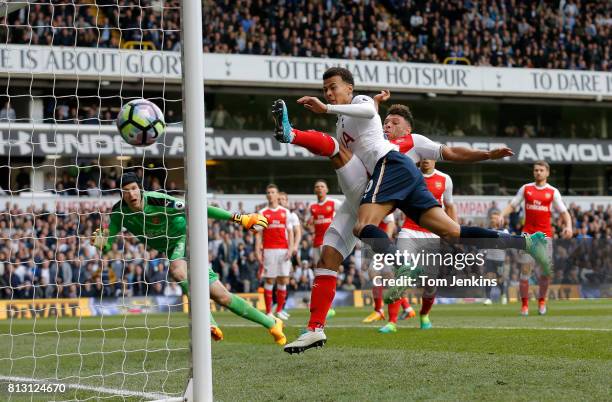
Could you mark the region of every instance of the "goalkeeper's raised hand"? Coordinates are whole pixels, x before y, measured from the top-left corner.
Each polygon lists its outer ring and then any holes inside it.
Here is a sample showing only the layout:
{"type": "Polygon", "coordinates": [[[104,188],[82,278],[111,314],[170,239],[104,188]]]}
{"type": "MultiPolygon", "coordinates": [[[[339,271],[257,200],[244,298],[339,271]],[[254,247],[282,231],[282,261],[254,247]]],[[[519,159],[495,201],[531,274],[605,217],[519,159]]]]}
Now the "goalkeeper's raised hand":
{"type": "Polygon", "coordinates": [[[91,243],[97,248],[101,251],[103,250],[107,242],[108,238],[108,229],[96,229],[92,235],[91,239],[91,243]]]}
{"type": "Polygon", "coordinates": [[[268,222],[266,217],[260,214],[256,213],[246,214],[241,214],[237,213],[233,215],[232,220],[237,223],[241,224],[244,228],[253,232],[259,232],[268,227],[268,222]]]}

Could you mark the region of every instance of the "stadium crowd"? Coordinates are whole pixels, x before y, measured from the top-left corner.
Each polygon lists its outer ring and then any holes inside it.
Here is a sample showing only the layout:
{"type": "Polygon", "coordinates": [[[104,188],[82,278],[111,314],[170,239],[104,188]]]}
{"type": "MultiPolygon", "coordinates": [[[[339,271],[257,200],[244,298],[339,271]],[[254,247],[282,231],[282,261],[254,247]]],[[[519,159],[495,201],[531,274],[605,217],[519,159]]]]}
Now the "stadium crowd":
{"type": "MultiPolygon", "coordinates": [[[[110,211],[110,205],[100,205],[98,210],[59,210],[52,213],[46,205],[40,208],[23,210],[7,202],[0,214],[0,298],[102,297],[156,295],[181,295],[181,290],[168,276],[168,262],[165,255],[145,249],[145,245],[129,234],[118,240],[108,254],[102,257],[89,240],[92,233],[100,225],[101,217],[110,211]]],[[[553,283],[595,285],[612,281],[612,251],[609,243],[612,238],[612,206],[593,206],[586,211],[572,204],[570,210],[574,224],[575,240],[567,242],[558,240],[555,244],[555,275],[553,283]]],[[[257,292],[261,284],[260,265],[255,255],[255,236],[228,222],[209,221],[209,261],[227,288],[235,292],[257,292]]],[[[310,290],[313,280],[313,268],[312,232],[304,225],[303,237],[292,259],[293,268],[288,288],[290,292],[310,290]]],[[[368,288],[371,284],[362,268],[361,250],[359,246],[342,265],[338,278],[338,289],[349,290],[368,288]]],[[[511,286],[518,284],[519,266],[513,263],[519,256],[509,252],[506,263],[511,265],[508,278],[511,286]]],[[[290,205],[303,224],[308,204],[298,202],[290,205]]],[[[511,221],[511,230],[520,233],[520,221],[511,221]]],[[[556,237],[560,237],[561,225],[555,221],[556,237]]],[[[231,210],[232,205],[221,205],[231,210]]],[[[241,204],[237,208],[241,213],[243,208],[241,204]]]]}
{"type": "MultiPolygon", "coordinates": [[[[61,197],[66,196],[85,196],[94,197],[118,195],[120,191],[119,185],[120,177],[120,166],[105,166],[101,168],[95,160],[80,161],[79,164],[55,169],[45,175],[43,185],[44,191],[54,193],[61,197]]],[[[162,191],[170,195],[184,195],[184,190],[179,188],[175,180],[167,180],[167,170],[154,164],[150,164],[146,169],[137,166],[132,169],[142,178],[143,188],[148,191],[162,191]],[[147,169],[147,175],[143,174],[147,169]]],[[[0,189],[0,193],[5,195],[31,191],[31,183],[30,166],[15,168],[19,171],[12,178],[9,190],[0,189]]],[[[132,164],[128,164],[129,169],[132,164]]]]}
{"type": "MultiPolygon", "coordinates": [[[[612,3],[605,1],[590,2],[577,0],[554,2],[502,0],[474,1],[447,1],[433,0],[422,2],[412,0],[356,1],[303,1],[291,0],[276,2],[269,0],[205,0],[203,52],[313,57],[441,63],[448,57],[464,59],[473,65],[610,71],[610,50],[612,46],[612,3]]],[[[128,1],[98,1],[97,6],[64,0],[47,4],[39,2],[8,17],[7,25],[0,28],[0,39],[4,43],[29,43],[33,45],[79,46],[113,48],[129,46],[176,51],[180,50],[178,0],[159,2],[141,0],[138,5],[128,1]]]]}

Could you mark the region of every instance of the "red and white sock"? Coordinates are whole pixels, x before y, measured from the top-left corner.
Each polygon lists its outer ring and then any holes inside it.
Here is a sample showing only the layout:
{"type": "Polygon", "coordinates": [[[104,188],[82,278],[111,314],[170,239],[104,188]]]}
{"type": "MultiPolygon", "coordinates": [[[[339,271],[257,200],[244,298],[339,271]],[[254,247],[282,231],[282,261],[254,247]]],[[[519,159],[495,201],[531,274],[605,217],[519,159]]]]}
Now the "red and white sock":
{"type": "Polygon", "coordinates": [[[411,306],[407,297],[403,297],[400,299],[401,305],[403,310],[407,310],[411,308],[411,306]]]}
{"type": "Polygon", "coordinates": [[[267,314],[271,313],[272,309],[273,299],[273,291],[274,285],[265,283],[264,286],[264,297],[266,310],[266,314],[267,314]]]}
{"type": "Polygon", "coordinates": [[[383,292],[384,290],[382,286],[374,286],[372,289],[372,294],[374,302],[374,311],[381,312],[382,312],[383,306],[383,292]]]}
{"type": "Polygon", "coordinates": [[[295,129],[292,130],[294,137],[292,144],[299,145],[307,149],[314,154],[322,156],[331,157],[335,155],[339,152],[339,145],[336,139],[322,132],[313,130],[303,131],[295,129]]]}
{"type": "Polygon", "coordinates": [[[550,277],[548,276],[540,276],[539,281],[539,291],[538,300],[540,304],[542,304],[546,302],[547,295],[550,281],[550,277]]]}
{"type": "Polygon", "coordinates": [[[328,312],[331,307],[336,291],[337,272],[327,269],[318,268],[314,270],[315,277],[311,292],[310,313],[310,318],[307,326],[309,330],[322,329],[325,325],[325,320],[328,312]]]}
{"type": "Polygon", "coordinates": [[[282,311],[284,307],[286,299],[287,294],[286,285],[278,285],[277,283],[277,289],[276,293],[277,297],[277,306],[276,311],[277,313],[282,311]]]}
{"type": "Polygon", "coordinates": [[[519,282],[519,288],[522,305],[523,308],[528,307],[529,295],[529,283],[528,279],[525,279],[521,278],[519,282]]]}
{"type": "Polygon", "coordinates": [[[402,301],[399,300],[387,305],[389,317],[389,322],[396,323],[397,323],[401,302],[402,301]]]}
{"type": "Polygon", "coordinates": [[[419,314],[422,315],[428,315],[435,301],[435,296],[430,296],[432,297],[422,297],[422,304],[421,309],[419,314]]]}

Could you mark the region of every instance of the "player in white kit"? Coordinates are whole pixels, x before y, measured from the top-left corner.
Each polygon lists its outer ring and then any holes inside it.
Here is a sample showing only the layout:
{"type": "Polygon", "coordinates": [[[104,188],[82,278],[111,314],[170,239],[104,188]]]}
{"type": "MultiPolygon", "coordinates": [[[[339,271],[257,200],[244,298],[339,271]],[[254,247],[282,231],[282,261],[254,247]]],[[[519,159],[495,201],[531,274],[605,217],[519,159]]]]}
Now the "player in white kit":
{"type": "MultiPolygon", "coordinates": [[[[400,199],[400,209],[420,224],[445,238],[457,237],[472,238],[492,236],[500,242],[500,247],[526,247],[526,239],[498,238],[498,234],[480,228],[462,227],[436,212],[438,204],[426,188],[422,176],[411,160],[397,151],[397,147],[387,142],[384,137],[380,120],[373,99],[366,96],[353,96],[353,77],[348,70],[341,68],[330,68],[324,75],[324,90],[326,99],[331,103],[327,105],[312,97],[301,98],[298,102],[314,112],[339,114],[337,126],[337,137],[343,146],[335,140],[330,143],[329,137],[322,133],[295,130],[290,126],[285,104],[281,101],[275,102],[273,114],[276,122],[276,136],[278,140],[304,146],[318,154],[332,156],[332,162],[337,171],[341,187],[347,199],[336,215],[332,224],[325,237],[325,244],[321,259],[316,270],[310,308],[311,314],[307,332],[285,348],[288,353],[298,353],[310,348],[324,345],[326,338],[323,329],[327,312],[335,295],[336,272],[345,255],[351,252],[356,240],[347,229],[360,217],[353,230],[366,242],[385,239],[382,247],[373,247],[375,252],[394,254],[394,245],[384,232],[378,228],[378,224],[400,199]],[[366,189],[368,172],[374,177],[366,189]],[[388,212],[378,218],[382,210],[388,212]],[[374,219],[378,219],[375,226],[371,223],[374,219]]],[[[499,158],[511,155],[511,150],[504,148],[493,151],[471,151],[470,157],[478,156],[476,160],[499,158]]],[[[540,247],[532,239],[528,239],[535,249],[541,253],[540,247]]],[[[442,146],[437,145],[438,157],[429,159],[439,159],[442,146]]],[[[463,162],[471,159],[458,158],[463,162]]]]}

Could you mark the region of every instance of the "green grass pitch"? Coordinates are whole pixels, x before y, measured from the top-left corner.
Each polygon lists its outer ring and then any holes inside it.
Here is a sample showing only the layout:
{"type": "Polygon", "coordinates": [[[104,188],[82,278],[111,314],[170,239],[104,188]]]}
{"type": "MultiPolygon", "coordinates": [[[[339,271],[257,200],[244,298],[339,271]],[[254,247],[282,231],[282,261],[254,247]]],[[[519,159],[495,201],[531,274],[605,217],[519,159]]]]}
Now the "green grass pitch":
{"type": "MultiPolygon", "coordinates": [[[[369,309],[342,308],[329,323],[325,348],[291,356],[272,343],[266,330],[226,312],[217,313],[216,317],[225,334],[225,340],[213,344],[213,378],[215,399],[221,401],[446,400],[518,401],[539,400],[610,400],[612,386],[612,300],[550,302],[548,316],[538,316],[532,302],[532,317],[519,317],[519,305],[435,305],[431,315],[434,329],[423,331],[417,328],[418,318],[401,322],[398,334],[378,335],[379,323],[361,324],[369,309]]],[[[189,347],[187,316],[181,314],[145,316],[74,318],[43,319],[36,322],[27,320],[0,323],[0,373],[1,379],[0,400],[147,400],[161,394],[180,394],[188,375],[189,347]],[[65,383],[80,384],[84,389],[69,388],[64,394],[8,394],[6,390],[8,376],[34,378],[63,378],[65,383]],[[98,388],[147,393],[115,396],[98,388]]],[[[294,340],[307,317],[307,311],[293,311],[286,330],[289,340],[294,340]]]]}

